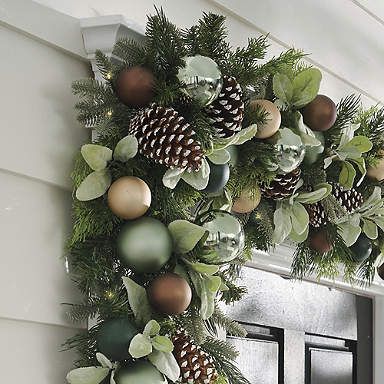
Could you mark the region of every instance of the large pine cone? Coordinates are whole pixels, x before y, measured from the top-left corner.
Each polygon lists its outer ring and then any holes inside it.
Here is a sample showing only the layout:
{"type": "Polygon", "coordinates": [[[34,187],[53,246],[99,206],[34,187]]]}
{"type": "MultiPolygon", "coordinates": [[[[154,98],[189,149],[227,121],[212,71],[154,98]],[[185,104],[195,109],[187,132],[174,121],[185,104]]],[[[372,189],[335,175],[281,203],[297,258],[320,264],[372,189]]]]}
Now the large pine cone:
{"type": "Polygon", "coordinates": [[[351,213],[360,207],[363,203],[363,198],[362,194],[355,189],[345,190],[340,184],[335,183],[331,186],[333,187],[332,192],[333,195],[341,206],[344,208],[347,213],[351,213]]]}
{"type": "Polygon", "coordinates": [[[181,378],[179,379],[181,383],[190,384],[211,384],[217,379],[218,375],[212,359],[207,353],[202,350],[200,346],[196,345],[192,339],[183,331],[178,331],[176,335],[173,338],[174,349],[173,353],[181,369],[181,378]]]}
{"type": "Polygon", "coordinates": [[[199,169],[202,163],[203,154],[200,143],[195,139],[195,133],[192,129],[189,123],[172,108],[165,108],[154,104],[142,111],[131,120],[128,132],[136,136],[139,144],[139,152],[148,158],[153,159],[156,163],[163,164],[170,168],[177,167],[195,171],[199,169]]]}
{"type": "Polygon", "coordinates": [[[216,130],[219,136],[224,138],[232,136],[237,132],[241,130],[241,126],[244,114],[244,103],[242,99],[242,91],[240,86],[234,77],[224,76],[223,79],[223,84],[221,92],[218,97],[207,109],[207,113],[211,120],[213,126],[216,130]]]}
{"type": "Polygon", "coordinates": [[[277,175],[275,179],[268,185],[261,185],[262,194],[267,198],[277,200],[281,200],[291,196],[294,191],[296,186],[300,179],[301,171],[298,167],[290,173],[285,174],[281,174],[277,175]]]}
{"type": "Polygon", "coordinates": [[[314,204],[310,204],[306,205],[306,208],[309,215],[309,223],[312,227],[316,228],[320,228],[322,226],[326,225],[328,221],[327,218],[325,211],[321,203],[319,202],[318,202],[314,204]]]}

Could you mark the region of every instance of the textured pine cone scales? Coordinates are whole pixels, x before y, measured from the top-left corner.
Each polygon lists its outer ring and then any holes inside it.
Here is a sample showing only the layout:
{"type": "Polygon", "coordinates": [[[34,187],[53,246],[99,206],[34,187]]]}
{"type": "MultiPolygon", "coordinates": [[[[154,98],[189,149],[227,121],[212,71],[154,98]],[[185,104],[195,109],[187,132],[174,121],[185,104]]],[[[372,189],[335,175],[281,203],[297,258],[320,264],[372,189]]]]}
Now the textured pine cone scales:
{"type": "Polygon", "coordinates": [[[242,91],[240,86],[234,77],[224,76],[223,79],[223,84],[221,92],[218,97],[207,109],[207,113],[211,120],[213,126],[216,130],[219,136],[224,138],[232,136],[237,132],[241,130],[241,126],[244,114],[244,103],[242,100],[242,91]]]}
{"type": "Polygon", "coordinates": [[[328,221],[326,215],[325,211],[321,203],[317,202],[318,203],[306,205],[306,208],[309,215],[309,223],[312,227],[317,228],[319,228],[327,224],[328,221]]]}
{"type": "Polygon", "coordinates": [[[217,379],[218,375],[212,359],[206,352],[202,350],[200,346],[196,345],[192,339],[183,331],[178,331],[173,338],[174,349],[173,353],[180,367],[181,373],[180,383],[191,384],[211,384],[217,379]]]}
{"type": "Polygon", "coordinates": [[[138,140],[139,148],[139,152],[143,155],[154,160],[156,163],[163,164],[170,168],[177,167],[195,171],[199,169],[202,163],[203,154],[200,143],[195,138],[195,133],[192,129],[189,123],[172,108],[165,108],[154,104],[141,112],[132,119],[127,133],[135,135],[138,140]]]}
{"type": "Polygon", "coordinates": [[[262,194],[267,198],[277,200],[281,200],[288,197],[292,195],[294,191],[296,186],[300,179],[301,171],[298,167],[290,173],[285,174],[281,174],[277,175],[275,179],[268,185],[262,185],[261,188],[262,194]]]}
{"type": "Polygon", "coordinates": [[[344,190],[344,188],[338,184],[334,183],[332,186],[332,194],[336,199],[341,206],[345,209],[347,213],[351,213],[360,207],[363,203],[363,198],[362,194],[353,188],[349,190],[344,190]]]}

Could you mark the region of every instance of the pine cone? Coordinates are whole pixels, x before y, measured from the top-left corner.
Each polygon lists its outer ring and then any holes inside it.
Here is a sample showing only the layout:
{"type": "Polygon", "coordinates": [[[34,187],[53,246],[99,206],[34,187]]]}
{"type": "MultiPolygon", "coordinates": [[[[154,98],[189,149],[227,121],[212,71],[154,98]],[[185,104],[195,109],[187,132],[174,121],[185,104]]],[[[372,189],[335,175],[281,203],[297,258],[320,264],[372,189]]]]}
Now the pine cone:
{"type": "Polygon", "coordinates": [[[300,168],[296,168],[296,169],[289,173],[285,174],[281,174],[277,175],[275,179],[268,185],[262,185],[261,188],[263,195],[267,198],[277,200],[281,200],[288,197],[292,195],[296,186],[300,179],[301,172],[300,168]]]}
{"type": "Polygon", "coordinates": [[[177,167],[195,171],[199,169],[202,163],[202,158],[203,154],[200,143],[195,138],[195,133],[182,116],[179,116],[178,112],[172,108],[166,108],[152,104],[151,106],[142,111],[132,119],[128,131],[129,134],[135,135],[138,140],[139,146],[139,152],[148,158],[152,159],[157,163],[163,164],[170,168],[177,167]]]}
{"type": "Polygon", "coordinates": [[[327,217],[324,209],[321,203],[317,202],[318,203],[306,205],[306,208],[309,215],[309,223],[312,227],[317,228],[323,226],[328,222],[327,217]]]}
{"type": "Polygon", "coordinates": [[[355,189],[346,190],[340,185],[335,183],[331,186],[333,187],[332,192],[333,195],[341,206],[344,208],[347,213],[351,213],[361,206],[363,203],[363,198],[362,194],[355,189]]]}
{"type": "Polygon", "coordinates": [[[217,379],[218,375],[215,367],[213,363],[213,359],[197,345],[194,342],[184,331],[178,331],[173,338],[174,349],[173,353],[181,369],[181,378],[179,379],[181,383],[190,384],[211,384],[217,379]]]}
{"type": "Polygon", "coordinates": [[[236,132],[240,131],[244,113],[244,103],[242,99],[242,91],[240,86],[234,77],[224,76],[223,79],[223,84],[221,92],[218,97],[207,109],[207,113],[211,120],[213,127],[217,130],[219,137],[228,137],[233,136],[236,132]]]}

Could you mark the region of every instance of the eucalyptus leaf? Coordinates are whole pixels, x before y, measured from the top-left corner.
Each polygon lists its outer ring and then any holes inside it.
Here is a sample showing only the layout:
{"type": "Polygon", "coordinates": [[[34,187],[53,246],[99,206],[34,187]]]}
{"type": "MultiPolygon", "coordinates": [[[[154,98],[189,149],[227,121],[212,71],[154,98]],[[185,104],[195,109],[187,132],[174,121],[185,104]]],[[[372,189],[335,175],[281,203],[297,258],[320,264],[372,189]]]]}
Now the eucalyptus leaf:
{"type": "Polygon", "coordinates": [[[324,186],[317,187],[315,191],[303,193],[299,193],[295,200],[295,201],[306,204],[313,204],[323,199],[328,196],[331,192],[332,188],[330,184],[324,183],[324,186]]]}
{"type": "Polygon", "coordinates": [[[378,235],[378,229],[376,223],[372,222],[371,220],[363,219],[363,231],[366,235],[369,238],[373,240],[373,239],[377,239],[378,235]]]}
{"type": "Polygon", "coordinates": [[[138,142],[135,136],[131,135],[128,135],[119,141],[116,146],[113,155],[114,159],[123,162],[125,162],[132,158],[136,156],[138,149],[138,142]]]}
{"type": "Polygon", "coordinates": [[[308,238],[309,230],[309,226],[307,226],[306,230],[301,234],[300,235],[296,233],[292,228],[292,230],[289,236],[289,238],[293,241],[297,243],[301,243],[307,239],[308,238]]]}
{"type": "Polygon", "coordinates": [[[370,151],[372,148],[372,143],[367,137],[363,136],[355,136],[340,149],[344,149],[353,147],[357,149],[360,153],[364,153],[370,151]]]}
{"type": "Polygon", "coordinates": [[[308,213],[302,204],[295,202],[292,207],[291,211],[291,215],[292,227],[293,231],[299,235],[303,234],[306,229],[309,225],[309,217],[308,213]]]}
{"type": "Polygon", "coordinates": [[[99,384],[108,376],[109,372],[109,368],[99,367],[84,367],[82,368],[78,368],[71,371],[67,374],[66,379],[69,384],[99,384]]]}
{"type": "Polygon", "coordinates": [[[331,156],[324,159],[324,169],[327,169],[332,163],[334,156],[331,156]]]}
{"type": "Polygon", "coordinates": [[[206,159],[204,158],[202,162],[202,164],[199,170],[198,171],[184,172],[181,176],[181,177],[186,183],[190,185],[197,190],[202,190],[206,188],[208,184],[210,171],[210,167],[206,159]]]}
{"type": "Polygon", "coordinates": [[[175,168],[173,169],[168,169],[163,176],[162,181],[164,186],[170,189],[174,189],[177,185],[178,183],[181,179],[183,174],[186,170],[185,168],[175,168]]]}
{"type": "Polygon", "coordinates": [[[209,275],[213,275],[219,271],[219,266],[210,264],[206,264],[199,262],[191,262],[186,259],[182,260],[191,268],[196,272],[203,274],[209,275]]]}
{"type": "Polygon", "coordinates": [[[273,239],[274,243],[279,244],[283,242],[287,238],[290,233],[292,229],[292,225],[290,217],[290,208],[284,208],[281,206],[275,210],[274,215],[274,226],[273,239]]]}
{"type": "Polygon", "coordinates": [[[172,342],[169,338],[165,336],[158,335],[154,337],[151,340],[152,345],[156,350],[164,352],[172,352],[174,348],[174,346],[172,342]]]}
{"type": "Polygon", "coordinates": [[[176,274],[182,277],[187,281],[189,281],[189,278],[188,273],[185,267],[177,263],[173,271],[176,274]]]}
{"type": "Polygon", "coordinates": [[[361,230],[360,226],[355,226],[351,224],[348,222],[344,223],[339,224],[339,226],[340,234],[343,239],[345,243],[348,247],[352,246],[357,240],[360,234],[361,234],[361,230]]]}
{"type": "Polygon", "coordinates": [[[250,140],[256,135],[257,131],[257,124],[253,124],[245,128],[238,132],[233,136],[233,145],[241,145],[250,140]]]}
{"type": "Polygon", "coordinates": [[[339,183],[345,188],[349,190],[353,187],[354,180],[356,175],[356,172],[353,166],[349,162],[345,161],[342,164],[342,166],[339,177],[339,183]]]}
{"type": "Polygon", "coordinates": [[[106,356],[99,352],[96,353],[96,358],[97,360],[103,368],[107,368],[111,369],[113,368],[113,364],[112,363],[106,356]]]}
{"type": "Polygon", "coordinates": [[[362,176],[356,184],[358,186],[361,184],[364,179],[366,175],[366,168],[365,159],[362,157],[361,157],[357,159],[351,159],[350,161],[354,163],[358,168],[362,176]]]}
{"type": "Polygon", "coordinates": [[[273,91],[276,96],[281,100],[286,103],[291,103],[292,98],[293,94],[293,86],[292,82],[289,77],[285,74],[281,73],[278,73],[274,75],[273,80],[273,91]]]}
{"type": "Polygon", "coordinates": [[[373,218],[374,221],[379,228],[383,231],[384,231],[384,217],[381,217],[377,216],[373,218]]]}
{"type": "Polygon", "coordinates": [[[228,163],[231,157],[230,158],[230,153],[225,149],[221,149],[211,153],[211,154],[207,156],[208,158],[212,163],[220,165],[220,164],[224,164],[228,163]]]}
{"type": "Polygon", "coordinates": [[[202,319],[205,320],[209,319],[212,315],[215,308],[215,304],[216,292],[212,292],[210,289],[211,285],[211,281],[208,278],[208,276],[204,276],[192,270],[189,273],[197,294],[200,298],[201,304],[200,311],[202,319]]]}
{"type": "Polygon", "coordinates": [[[176,253],[184,254],[192,251],[197,244],[202,238],[206,234],[207,230],[202,227],[192,223],[186,220],[175,220],[169,224],[168,228],[170,232],[173,239],[174,249],[176,253]]]}
{"type": "Polygon", "coordinates": [[[159,334],[161,328],[160,327],[159,323],[155,320],[150,320],[145,326],[143,333],[146,336],[155,336],[159,334]]]}
{"type": "Polygon", "coordinates": [[[79,186],[76,191],[76,198],[81,201],[87,201],[95,199],[100,197],[104,195],[108,189],[111,183],[112,179],[109,170],[104,169],[102,170],[93,172],[86,177],[79,186]]]}
{"type": "Polygon", "coordinates": [[[147,296],[145,288],[141,286],[128,277],[123,277],[123,282],[126,288],[128,295],[128,300],[131,308],[134,314],[136,321],[140,324],[147,324],[151,319],[151,308],[147,296]]]}
{"type": "Polygon", "coordinates": [[[180,375],[180,368],[175,358],[172,353],[162,352],[155,349],[148,357],[149,361],[163,374],[168,377],[171,381],[175,382],[179,379],[180,375]]]}
{"type": "Polygon", "coordinates": [[[81,153],[84,159],[93,171],[100,171],[106,168],[107,164],[112,158],[112,150],[104,146],[93,144],[86,144],[81,147],[81,153]]]}
{"type": "Polygon", "coordinates": [[[353,159],[357,159],[361,158],[362,154],[356,147],[343,147],[343,148],[337,151],[337,155],[340,160],[353,159]]]}
{"type": "Polygon", "coordinates": [[[292,97],[291,102],[295,107],[300,108],[306,105],[314,99],[318,94],[322,77],[320,70],[313,68],[309,68],[302,71],[294,77],[292,87],[293,85],[293,93],[292,97]]]}
{"type": "Polygon", "coordinates": [[[152,353],[152,344],[149,338],[149,337],[139,333],[139,334],[135,335],[133,339],[131,340],[129,348],[129,352],[132,357],[137,359],[142,357],[147,356],[151,353],[152,353]]]}
{"type": "Polygon", "coordinates": [[[220,289],[221,283],[222,281],[220,276],[207,276],[205,279],[205,283],[207,286],[207,287],[211,292],[216,294],[220,289]]]}

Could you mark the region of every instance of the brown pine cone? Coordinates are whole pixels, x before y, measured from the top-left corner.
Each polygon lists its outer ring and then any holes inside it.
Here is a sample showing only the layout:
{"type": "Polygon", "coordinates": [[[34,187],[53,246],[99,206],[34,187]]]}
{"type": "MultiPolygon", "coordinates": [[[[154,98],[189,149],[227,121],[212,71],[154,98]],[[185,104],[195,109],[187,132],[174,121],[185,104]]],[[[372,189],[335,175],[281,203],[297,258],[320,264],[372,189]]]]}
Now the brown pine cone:
{"type": "Polygon", "coordinates": [[[340,184],[334,183],[332,186],[332,194],[336,199],[340,205],[344,208],[347,213],[351,213],[360,207],[363,203],[363,198],[362,194],[353,188],[349,190],[344,189],[340,184]]]}
{"type": "Polygon", "coordinates": [[[305,206],[307,211],[309,215],[309,223],[312,227],[317,228],[318,228],[325,225],[328,222],[325,211],[321,203],[319,202],[318,202],[314,204],[309,204],[305,206]]]}
{"type": "Polygon", "coordinates": [[[281,200],[291,196],[294,191],[296,186],[300,179],[301,172],[300,168],[296,168],[296,169],[289,173],[285,174],[281,174],[277,175],[275,179],[268,185],[262,185],[261,188],[262,194],[267,198],[275,200],[281,200]]]}

